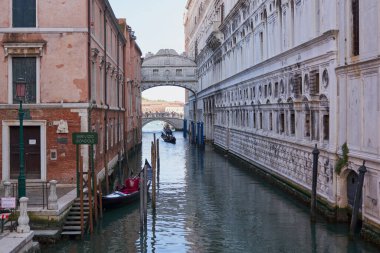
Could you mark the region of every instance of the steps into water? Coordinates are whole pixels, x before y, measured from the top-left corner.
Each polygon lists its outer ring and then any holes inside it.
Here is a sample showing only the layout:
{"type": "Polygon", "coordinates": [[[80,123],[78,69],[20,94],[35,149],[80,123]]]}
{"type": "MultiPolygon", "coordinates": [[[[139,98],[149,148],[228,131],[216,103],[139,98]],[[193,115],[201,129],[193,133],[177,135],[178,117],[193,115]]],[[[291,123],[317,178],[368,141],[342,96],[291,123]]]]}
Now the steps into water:
{"type": "Polygon", "coordinates": [[[84,198],[83,201],[83,221],[84,219],[83,228],[82,230],[81,226],[81,214],[80,199],[76,198],[67,216],[62,229],[61,235],[66,236],[78,235],[82,235],[82,234],[87,226],[88,222],[89,210],[89,205],[88,198],[84,198]]]}

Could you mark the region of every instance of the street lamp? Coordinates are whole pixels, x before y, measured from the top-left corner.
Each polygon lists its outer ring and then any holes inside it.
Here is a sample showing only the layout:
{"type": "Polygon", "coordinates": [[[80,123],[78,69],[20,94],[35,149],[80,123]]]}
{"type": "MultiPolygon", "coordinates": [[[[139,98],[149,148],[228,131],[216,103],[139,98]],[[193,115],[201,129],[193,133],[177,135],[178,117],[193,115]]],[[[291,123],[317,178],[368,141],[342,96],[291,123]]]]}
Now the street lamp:
{"type": "Polygon", "coordinates": [[[19,198],[27,196],[26,195],[25,177],[24,164],[24,146],[23,127],[23,123],[24,113],[22,107],[22,102],[26,95],[26,83],[25,79],[21,78],[18,78],[15,84],[16,88],[16,96],[19,100],[20,104],[19,109],[19,119],[20,123],[19,134],[19,150],[20,156],[19,154],[20,162],[20,168],[18,180],[18,196],[19,198]]]}

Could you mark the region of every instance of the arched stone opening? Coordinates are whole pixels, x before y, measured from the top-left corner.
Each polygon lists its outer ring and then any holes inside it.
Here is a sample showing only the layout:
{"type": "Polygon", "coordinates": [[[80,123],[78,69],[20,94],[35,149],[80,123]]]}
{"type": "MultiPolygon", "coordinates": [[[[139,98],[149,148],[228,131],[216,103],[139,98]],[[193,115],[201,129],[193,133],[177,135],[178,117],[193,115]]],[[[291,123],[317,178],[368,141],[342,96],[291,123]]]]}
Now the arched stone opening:
{"type": "MultiPolygon", "coordinates": [[[[352,208],[354,202],[355,194],[358,182],[358,175],[356,171],[346,168],[337,176],[337,204],[338,210],[337,217],[338,221],[345,221],[349,218],[347,210],[352,208]]],[[[362,206],[361,202],[359,206],[362,206]]]]}

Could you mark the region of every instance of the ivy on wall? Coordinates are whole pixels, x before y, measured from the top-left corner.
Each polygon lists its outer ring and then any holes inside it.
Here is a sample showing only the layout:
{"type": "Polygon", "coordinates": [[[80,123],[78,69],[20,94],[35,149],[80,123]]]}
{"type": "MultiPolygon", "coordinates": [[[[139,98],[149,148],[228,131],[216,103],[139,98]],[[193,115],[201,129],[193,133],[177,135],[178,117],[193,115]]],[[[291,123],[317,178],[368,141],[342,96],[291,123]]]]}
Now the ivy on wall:
{"type": "Polygon", "coordinates": [[[348,164],[348,155],[349,151],[346,141],[342,146],[342,152],[343,154],[341,158],[340,156],[336,163],[335,170],[335,172],[339,175],[341,171],[342,168],[348,164]]]}

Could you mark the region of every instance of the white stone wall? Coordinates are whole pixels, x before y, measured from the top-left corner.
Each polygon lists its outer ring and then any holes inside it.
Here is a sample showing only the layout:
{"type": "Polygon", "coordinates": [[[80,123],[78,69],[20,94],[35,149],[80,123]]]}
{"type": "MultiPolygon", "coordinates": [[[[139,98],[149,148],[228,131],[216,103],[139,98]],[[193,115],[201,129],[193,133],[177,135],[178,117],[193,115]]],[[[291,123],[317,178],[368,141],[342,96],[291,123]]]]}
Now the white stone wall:
{"type": "MultiPolygon", "coordinates": [[[[201,21],[196,24],[185,23],[187,53],[196,56],[198,73],[197,114],[202,109],[207,139],[213,140],[215,144],[271,172],[282,176],[307,189],[311,188],[311,151],[316,143],[320,149],[318,184],[318,194],[333,205],[347,208],[347,176],[350,170],[356,172],[365,159],[368,171],[366,175],[363,196],[364,218],[380,223],[380,210],[378,202],[380,197],[380,93],[380,2],[373,0],[359,0],[359,55],[353,55],[353,15],[351,1],[323,0],[242,0],[230,1],[204,1],[206,8],[202,9],[201,21]],[[336,160],[342,155],[341,146],[346,142],[349,148],[349,163],[339,175],[334,172],[336,160]],[[222,19],[221,14],[222,5],[225,13],[222,19]]],[[[199,4],[190,4],[184,20],[191,20],[198,14],[200,1],[191,1],[199,4]]],[[[189,99],[189,105],[195,100],[194,96],[189,99]]]]}
{"type": "MultiPolygon", "coordinates": [[[[358,168],[365,159],[367,171],[365,178],[363,193],[363,206],[364,220],[369,220],[380,225],[380,209],[379,205],[380,195],[380,136],[379,132],[380,126],[380,56],[380,2],[371,0],[359,0],[359,51],[357,55],[353,54],[353,17],[351,1],[342,1],[338,12],[339,32],[338,42],[339,50],[338,66],[336,70],[337,88],[337,129],[339,129],[337,136],[337,146],[339,147],[346,142],[349,149],[349,166],[340,174],[343,186],[345,182],[343,177],[351,171],[358,172],[358,168]]],[[[347,201],[344,197],[344,188],[340,187],[342,191],[340,204],[344,206],[347,201]]]]}

